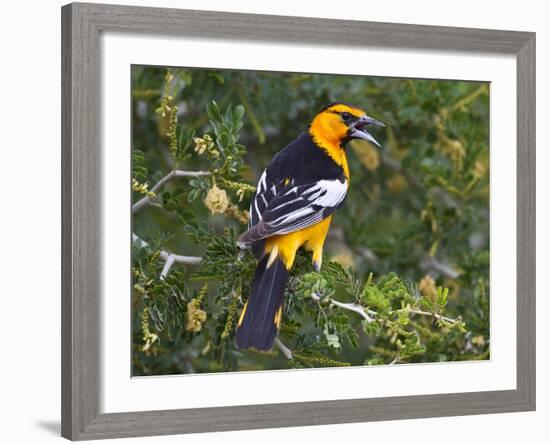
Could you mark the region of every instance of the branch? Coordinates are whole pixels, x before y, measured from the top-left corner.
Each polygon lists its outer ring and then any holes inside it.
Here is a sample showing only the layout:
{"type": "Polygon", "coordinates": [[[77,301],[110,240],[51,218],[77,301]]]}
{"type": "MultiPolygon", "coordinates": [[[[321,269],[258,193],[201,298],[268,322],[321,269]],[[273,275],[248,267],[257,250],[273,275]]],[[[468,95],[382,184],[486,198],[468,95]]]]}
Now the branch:
{"type": "Polygon", "coordinates": [[[388,365],[393,365],[397,364],[400,360],[400,353],[398,349],[397,352],[394,358],[388,365]]]}
{"type": "MultiPolygon", "coordinates": [[[[374,320],[370,315],[376,315],[376,312],[364,308],[362,305],[354,303],[344,303],[330,298],[330,305],[334,306],[357,313],[365,320],[370,323],[374,320]]],[[[315,301],[320,302],[320,297],[314,291],[311,296],[315,301]]]]}
{"type": "Polygon", "coordinates": [[[293,359],[292,351],[281,342],[277,336],[274,341],[274,343],[279,349],[285,357],[286,359],[291,360],[293,359]]]}
{"type": "MultiPolygon", "coordinates": [[[[166,183],[172,180],[177,177],[195,177],[208,176],[212,174],[207,171],[193,171],[177,170],[173,170],[165,176],[158,181],[149,191],[156,194],[166,183]]],[[[149,196],[145,196],[132,205],[132,212],[134,213],[141,209],[144,206],[151,202],[151,198],[149,196]]]]}
{"type": "MultiPolygon", "coordinates": [[[[202,257],[192,256],[187,256],[179,255],[168,252],[164,250],[160,250],[160,256],[165,262],[163,269],[161,273],[160,278],[162,281],[166,277],[170,269],[174,263],[179,263],[183,264],[194,265],[198,264],[202,261],[202,257]]],[[[148,243],[135,234],[133,232],[132,236],[133,242],[143,247],[148,246],[148,243]]]]}
{"type": "Polygon", "coordinates": [[[162,280],[164,280],[173,264],[174,264],[175,260],[174,256],[171,254],[169,254],[166,259],[164,266],[161,273],[160,278],[162,280]]]}
{"type": "Polygon", "coordinates": [[[369,323],[373,321],[373,318],[369,316],[369,315],[363,306],[358,304],[352,303],[344,303],[331,299],[330,304],[351,311],[355,312],[362,316],[369,323]]]}
{"type": "Polygon", "coordinates": [[[410,309],[410,313],[434,317],[439,320],[451,323],[456,323],[460,321],[460,318],[454,319],[432,312],[420,310],[418,309],[410,309]]]}

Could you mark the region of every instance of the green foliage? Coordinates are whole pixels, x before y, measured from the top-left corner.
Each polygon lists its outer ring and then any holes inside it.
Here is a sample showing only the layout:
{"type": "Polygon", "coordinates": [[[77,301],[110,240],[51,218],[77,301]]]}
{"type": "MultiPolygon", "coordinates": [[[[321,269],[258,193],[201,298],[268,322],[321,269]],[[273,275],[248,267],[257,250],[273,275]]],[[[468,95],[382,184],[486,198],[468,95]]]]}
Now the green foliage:
{"type": "Polygon", "coordinates": [[[132,172],[133,203],[146,199],[146,205],[134,210],[133,230],[140,239],[134,242],[132,254],[133,374],[148,375],[266,369],[389,364],[480,359],[489,358],[489,224],[488,87],[485,83],[343,76],[143,67],[132,67],[133,131],[132,172]],[[286,292],[280,339],[291,351],[291,358],[276,348],[267,353],[236,349],[233,340],[236,323],[248,296],[256,262],[252,255],[236,246],[238,235],[246,229],[247,211],[257,178],[272,156],[305,129],[319,107],[336,100],[352,102],[387,124],[385,133],[375,135],[384,145],[382,152],[363,142],[352,142],[348,148],[351,184],[345,205],[335,215],[326,245],[324,265],[320,273],[314,272],[309,254],[299,251],[286,292]],[[200,262],[180,260],[165,268],[170,253],[201,258],[200,262]],[[153,187],[174,171],[198,172],[202,174],[171,176],[152,192],[153,187]]]}
{"type": "MultiPolygon", "coordinates": [[[[466,332],[464,322],[460,319],[451,319],[444,316],[448,289],[438,286],[438,302],[428,311],[423,305],[423,298],[418,297],[414,288],[409,286],[392,271],[374,280],[371,273],[364,284],[358,281],[351,269],[345,270],[339,263],[331,262],[324,273],[309,273],[303,276],[292,291],[302,304],[309,298],[309,302],[301,311],[309,311],[312,316],[319,312],[323,315],[316,318],[317,325],[322,329],[324,337],[320,342],[332,349],[340,349],[343,340],[347,340],[352,348],[358,348],[358,334],[347,314],[342,312],[342,303],[331,297],[337,293],[336,286],[343,286],[344,292],[354,297],[351,302],[345,303],[347,310],[364,313],[361,324],[363,333],[373,339],[376,347],[383,347],[387,354],[393,349],[395,357],[401,360],[408,359],[425,352],[426,348],[422,343],[420,329],[415,325],[419,322],[426,327],[426,322],[419,321],[417,317],[426,317],[428,322],[435,321],[437,327],[466,332]]],[[[379,358],[375,361],[365,360],[371,362],[378,362],[379,358]]]]}

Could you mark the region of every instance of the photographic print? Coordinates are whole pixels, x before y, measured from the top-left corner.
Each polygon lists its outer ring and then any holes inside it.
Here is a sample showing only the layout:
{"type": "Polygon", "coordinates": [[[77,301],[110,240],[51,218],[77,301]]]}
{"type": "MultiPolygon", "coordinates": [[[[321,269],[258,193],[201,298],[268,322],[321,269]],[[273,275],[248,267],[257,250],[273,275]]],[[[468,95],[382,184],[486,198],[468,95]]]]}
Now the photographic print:
{"type": "Polygon", "coordinates": [[[451,362],[490,359],[489,248],[489,82],[253,71],[133,65],[132,70],[132,376],[451,362]]]}

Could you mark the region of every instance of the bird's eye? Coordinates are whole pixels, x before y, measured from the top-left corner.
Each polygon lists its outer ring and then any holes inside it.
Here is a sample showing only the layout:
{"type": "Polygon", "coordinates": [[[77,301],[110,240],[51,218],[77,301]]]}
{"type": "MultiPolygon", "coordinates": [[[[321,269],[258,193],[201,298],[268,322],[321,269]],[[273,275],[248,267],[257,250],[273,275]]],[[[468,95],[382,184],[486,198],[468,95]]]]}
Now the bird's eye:
{"type": "Polygon", "coordinates": [[[342,119],[346,122],[350,120],[352,116],[351,115],[351,114],[347,112],[345,112],[341,113],[341,115],[342,119]]]}

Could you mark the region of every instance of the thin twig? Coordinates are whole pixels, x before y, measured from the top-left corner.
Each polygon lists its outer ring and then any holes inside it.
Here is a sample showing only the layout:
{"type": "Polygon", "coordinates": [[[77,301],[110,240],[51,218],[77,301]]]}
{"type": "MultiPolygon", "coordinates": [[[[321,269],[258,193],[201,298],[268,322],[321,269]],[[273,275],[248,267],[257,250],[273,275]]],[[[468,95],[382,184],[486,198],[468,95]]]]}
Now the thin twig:
{"type": "Polygon", "coordinates": [[[425,311],[417,309],[412,309],[411,308],[410,313],[434,317],[439,320],[451,323],[455,323],[459,321],[461,320],[459,319],[455,319],[449,318],[439,314],[433,312],[425,311]]]}
{"type": "Polygon", "coordinates": [[[276,345],[282,353],[288,360],[292,360],[293,358],[292,351],[281,342],[277,336],[274,341],[274,345],[276,345]]]}
{"type": "Polygon", "coordinates": [[[394,358],[388,365],[393,365],[397,364],[400,360],[400,355],[399,350],[398,350],[394,358]]]}
{"type": "Polygon", "coordinates": [[[174,255],[170,254],[169,254],[166,260],[159,279],[164,280],[171,268],[175,261],[174,255]]]}
{"type": "MultiPolygon", "coordinates": [[[[377,312],[366,308],[359,304],[353,303],[344,303],[330,298],[330,305],[339,307],[340,308],[357,313],[363,317],[369,323],[374,321],[373,317],[376,317],[377,312]]],[[[453,324],[460,321],[460,318],[454,319],[441,315],[437,313],[415,309],[410,309],[410,313],[419,315],[430,316],[442,321],[448,322],[453,324]]],[[[317,302],[319,302],[320,298],[317,293],[313,292],[311,297],[317,302]]]]}
{"type": "Polygon", "coordinates": [[[362,316],[369,323],[373,321],[373,318],[367,314],[367,312],[363,306],[358,304],[352,303],[343,303],[333,299],[331,299],[330,304],[351,311],[355,312],[362,316]]]}
{"type": "MultiPolygon", "coordinates": [[[[354,303],[344,303],[330,298],[330,305],[339,307],[340,308],[357,313],[364,319],[368,322],[373,322],[374,319],[368,315],[376,315],[376,312],[370,310],[366,310],[362,305],[354,303]]],[[[311,297],[318,302],[320,298],[317,293],[313,292],[311,297]]]]}
{"type": "MultiPolygon", "coordinates": [[[[177,170],[173,170],[165,176],[158,181],[149,191],[156,194],[166,183],[178,177],[194,177],[209,176],[211,173],[207,171],[193,171],[177,170]]],[[[141,209],[144,206],[151,202],[151,198],[149,196],[145,196],[132,205],[132,212],[134,213],[141,209]]]]}
{"type": "MultiPolygon", "coordinates": [[[[202,261],[202,257],[192,256],[185,256],[171,253],[164,250],[160,250],[160,256],[165,262],[163,269],[161,273],[160,278],[163,280],[166,276],[174,263],[178,263],[190,265],[194,265],[198,264],[202,261]]],[[[147,245],[149,244],[134,233],[132,235],[133,242],[143,247],[149,246],[147,245]]]]}

